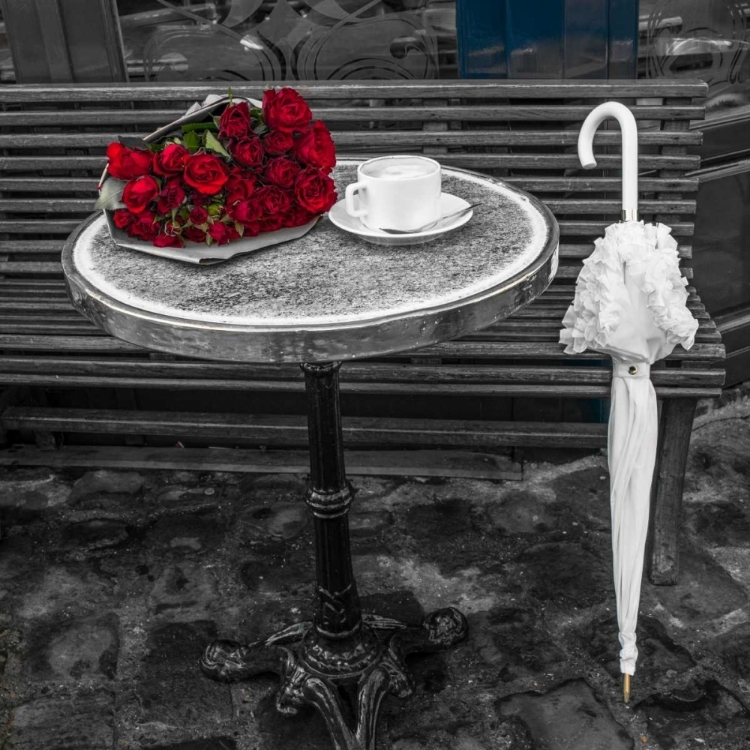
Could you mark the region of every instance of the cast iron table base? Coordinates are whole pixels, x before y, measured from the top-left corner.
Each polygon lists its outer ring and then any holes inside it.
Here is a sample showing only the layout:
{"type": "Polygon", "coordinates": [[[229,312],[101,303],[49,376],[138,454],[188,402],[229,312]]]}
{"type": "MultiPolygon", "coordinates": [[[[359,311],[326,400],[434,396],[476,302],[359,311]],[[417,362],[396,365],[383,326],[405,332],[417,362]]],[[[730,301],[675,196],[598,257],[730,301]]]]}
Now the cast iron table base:
{"type": "Polygon", "coordinates": [[[409,653],[437,651],[454,645],[464,639],[468,631],[465,617],[453,607],[428,614],[421,626],[409,626],[395,620],[362,613],[352,568],[348,516],[354,492],[345,475],[338,380],[339,363],[303,364],[308,402],[308,420],[311,472],[306,502],[313,516],[316,556],[316,591],[315,612],[312,622],[300,622],[255,643],[244,645],[231,641],[216,641],[207,647],[200,666],[210,678],[229,682],[240,681],[262,673],[277,672],[282,680],[276,703],[277,709],[287,715],[295,714],[303,706],[312,706],[322,713],[336,750],[374,750],[378,710],[386,693],[402,698],[411,694],[415,686],[403,660],[409,653]]]}

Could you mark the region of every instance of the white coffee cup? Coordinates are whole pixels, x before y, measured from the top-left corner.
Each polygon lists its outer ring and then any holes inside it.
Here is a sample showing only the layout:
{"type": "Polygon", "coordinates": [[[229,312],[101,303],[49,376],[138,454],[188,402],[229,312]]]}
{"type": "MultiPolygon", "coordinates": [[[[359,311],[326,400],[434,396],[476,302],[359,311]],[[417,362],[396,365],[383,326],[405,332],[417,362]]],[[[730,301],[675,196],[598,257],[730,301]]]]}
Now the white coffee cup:
{"type": "Polygon", "coordinates": [[[374,158],[359,165],[357,172],[358,182],[347,186],[345,194],[346,211],[350,216],[359,218],[366,227],[373,229],[389,228],[404,231],[410,231],[441,218],[441,165],[432,159],[416,155],[394,155],[374,158]],[[355,195],[358,199],[358,207],[355,201],[355,195]]]}

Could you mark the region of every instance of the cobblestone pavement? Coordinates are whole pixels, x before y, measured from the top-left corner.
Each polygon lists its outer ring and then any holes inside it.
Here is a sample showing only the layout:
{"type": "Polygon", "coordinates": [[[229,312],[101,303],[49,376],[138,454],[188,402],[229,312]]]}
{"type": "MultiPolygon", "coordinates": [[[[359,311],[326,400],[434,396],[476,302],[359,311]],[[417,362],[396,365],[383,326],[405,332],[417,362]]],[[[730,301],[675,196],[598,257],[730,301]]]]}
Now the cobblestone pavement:
{"type": "MultiPolygon", "coordinates": [[[[449,652],[412,659],[418,690],[408,700],[385,699],[380,721],[379,750],[626,750],[730,750],[750,747],[750,399],[739,398],[697,420],[686,484],[681,578],[677,587],[644,586],[639,637],[641,656],[630,707],[621,702],[611,570],[606,462],[598,455],[564,465],[528,465],[522,482],[353,478],[358,492],[352,515],[354,563],[365,608],[415,622],[433,608],[454,604],[468,614],[470,638],[449,652]]],[[[4,537],[0,545],[0,746],[5,750],[316,750],[331,747],[322,722],[313,712],[286,719],[274,710],[275,676],[264,676],[231,687],[204,679],[196,663],[205,643],[218,635],[249,640],[293,622],[310,609],[313,540],[301,498],[304,476],[16,469],[0,474],[0,516],[4,537]]]]}

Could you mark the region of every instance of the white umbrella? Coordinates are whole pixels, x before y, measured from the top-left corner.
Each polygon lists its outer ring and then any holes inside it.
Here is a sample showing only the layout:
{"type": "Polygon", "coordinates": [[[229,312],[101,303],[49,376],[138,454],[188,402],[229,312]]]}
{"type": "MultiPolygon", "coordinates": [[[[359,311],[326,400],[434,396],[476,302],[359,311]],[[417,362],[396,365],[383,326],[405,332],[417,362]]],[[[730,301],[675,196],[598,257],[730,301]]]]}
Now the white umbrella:
{"type": "Polygon", "coordinates": [[[636,630],[652,482],[657,447],[658,417],[656,398],[649,374],[652,363],[669,355],[677,344],[691,348],[698,325],[686,306],[686,282],[680,274],[677,245],[666,225],[638,222],[638,149],[636,121],[629,109],[620,103],[606,103],[595,108],[584,121],[578,140],[578,155],[584,168],[596,167],[592,148],[594,132],[605,118],[612,116],[620,122],[623,145],[623,221],[607,228],[604,237],[596,240],[593,254],[586,260],[577,280],[574,300],[564,317],[560,340],[569,355],[590,349],[611,355],[613,362],[610,421],[608,431],[614,578],[618,615],[621,671],[624,675],[624,701],[630,698],[630,676],[634,674],[637,657],[636,630]]]}

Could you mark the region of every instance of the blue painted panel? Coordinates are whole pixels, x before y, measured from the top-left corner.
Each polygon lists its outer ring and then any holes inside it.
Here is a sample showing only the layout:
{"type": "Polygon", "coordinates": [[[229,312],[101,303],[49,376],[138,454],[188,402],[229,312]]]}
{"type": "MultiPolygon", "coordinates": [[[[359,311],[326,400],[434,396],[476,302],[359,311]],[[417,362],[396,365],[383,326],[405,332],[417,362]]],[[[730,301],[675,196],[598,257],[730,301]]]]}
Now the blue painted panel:
{"type": "Polygon", "coordinates": [[[539,2],[530,2],[526,0],[506,0],[506,22],[505,33],[508,51],[508,78],[562,78],[564,43],[565,0],[543,0],[539,2]]]}
{"type": "Polygon", "coordinates": [[[609,53],[608,78],[612,79],[637,78],[638,34],[638,0],[609,0],[609,53]]]}
{"type": "Polygon", "coordinates": [[[468,78],[627,78],[636,76],[638,17],[638,0],[457,0],[457,27],[460,76],[468,78]]]}
{"type": "Polygon", "coordinates": [[[608,78],[609,14],[610,0],[566,0],[565,13],[564,46],[564,78],[608,78]]]}

